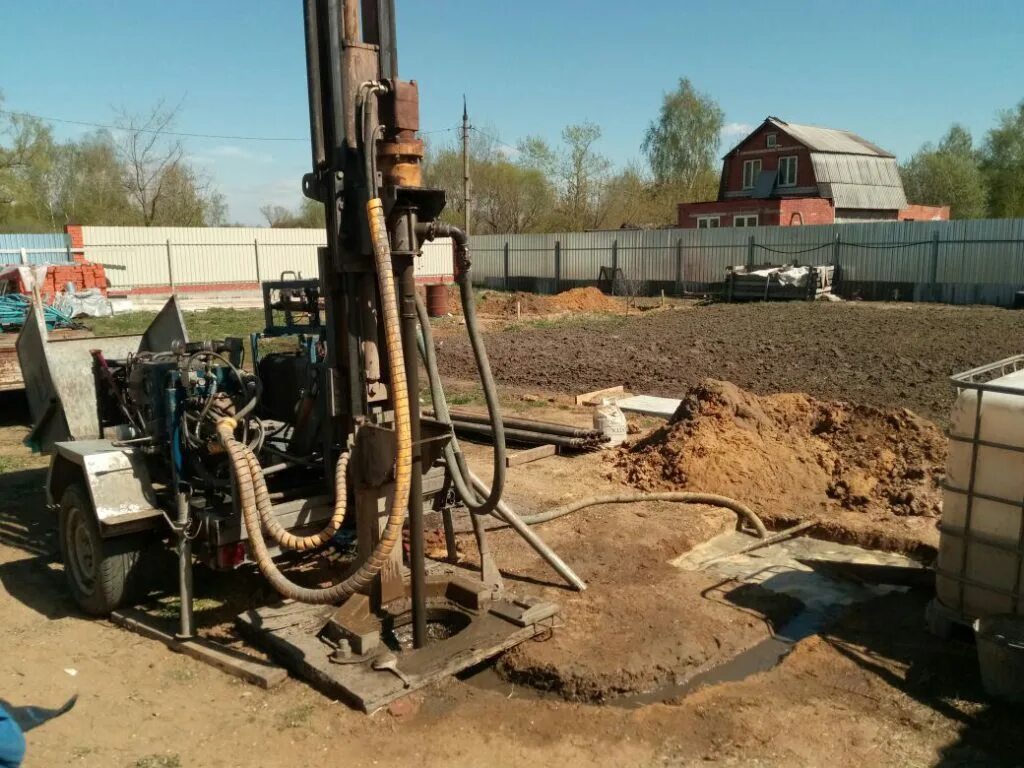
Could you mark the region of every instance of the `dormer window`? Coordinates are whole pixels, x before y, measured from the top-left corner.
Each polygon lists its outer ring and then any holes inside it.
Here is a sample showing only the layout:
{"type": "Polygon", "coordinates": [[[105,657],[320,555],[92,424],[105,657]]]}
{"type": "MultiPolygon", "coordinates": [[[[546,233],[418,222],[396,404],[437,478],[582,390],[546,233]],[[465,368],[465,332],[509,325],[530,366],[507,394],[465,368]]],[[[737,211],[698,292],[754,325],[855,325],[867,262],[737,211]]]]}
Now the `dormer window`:
{"type": "Polygon", "coordinates": [[[777,147],[777,133],[767,133],[766,136],[766,148],[773,148],[777,147]]]}

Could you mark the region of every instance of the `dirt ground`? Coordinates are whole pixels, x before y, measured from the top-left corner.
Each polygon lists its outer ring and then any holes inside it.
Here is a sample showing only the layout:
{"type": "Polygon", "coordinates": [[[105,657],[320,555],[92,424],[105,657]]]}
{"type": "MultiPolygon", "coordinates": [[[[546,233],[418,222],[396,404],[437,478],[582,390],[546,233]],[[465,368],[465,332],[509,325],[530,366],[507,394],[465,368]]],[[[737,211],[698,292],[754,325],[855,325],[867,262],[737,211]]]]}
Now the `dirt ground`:
{"type": "MultiPolygon", "coordinates": [[[[573,322],[535,327],[525,334],[519,326],[494,331],[487,336],[488,353],[497,379],[506,385],[555,392],[583,392],[622,384],[633,392],[679,398],[691,386],[707,378],[729,381],[755,393],[804,392],[815,398],[890,407],[904,407],[944,425],[953,397],[947,376],[1021,352],[1020,339],[1024,331],[1024,313],[996,308],[854,302],[839,303],[795,303],[694,306],[627,317],[619,315],[587,316],[573,322]]],[[[439,349],[439,365],[452,378],[469,379],[476,375],[469,345],[456,333],[439,349]]]]}
{"type": "MultiPolygon", "coordinates": [[[[786,598],[668,565],[675,557],[735,523],[733,514],[708,508],[650,504],[595,508],[540,526],[538,531],[589,584],[584,594],[567,590],[527,546],[507,529],[492,532],[492,544],[510,590],[559,602],[564,626],[504,656],[493,672],[447,681],[368,717],[327,699],[295,679],[265,692],[103,621],[86,619],[76,611],[64,588],[52,515],[44,506],[45,461],[29,456],[20,443],[28,431],[23,399],[0,398],[0,584],[0,699],[14,705],[56,706],[75,692],[81,697],[73,711],[29,733],[28,765],[160,768],[348,764],[636,766],[744,765],[797,766],[931,766],[1019,764],[1024,740],[1017,709],[989,704],[981,689],[973,641],[964,632],[945,642],[928,635],[922,618],[928,592],[895,594],[856,606],[819,635],[802,640],[780,665],[737,682],[721,683],[664,703],[630,707],[630,696],[715,666],[765,638],[798,609],[786,598]]],[[[592,318],[495,330],[487,341],[507,406],[527,416],[585,425],[591,414],[569,404],[571,393],[622,382],[641,392],[679,396],[708,376],[729,380],[759,394],[806,392],[815,398],[911,409],[938,419],[949,404],[945,374],[1014,353],[1013,338],[1024,322],[1008,311],[975,309],[789,305],[674,309],[638,318],[592,318]],[[738,339],[742,352],[728,352],[724,339],[738,339]],[[895,378],[903,384],[868,387],[895,378]]],[[[512,469],[506,498],[521,513],[539,512],[587,495],[626,488],[613,453],[552,457],[512,469]]],[[[216,606],[260,604],[270,597],[259,577],[247,568],[227,578],[203,576],[198,588],[207,629],[222,627],[216,606]]],[[[452,401],[474,408],[475,389],[456,333],[441,345],[443,371],[454,381],[452,401]]],[[[479,475],[488,478],[488,448],[470,445],[466,452],[479,475]]],[[[897,516],[935,526],[930,513],[897,516]]],[[[462,549],[473,563],[471,538],[461,535],[462,549]]],[[[840,443],[830,444],[836,456],[852,461],[840,443]]]]}

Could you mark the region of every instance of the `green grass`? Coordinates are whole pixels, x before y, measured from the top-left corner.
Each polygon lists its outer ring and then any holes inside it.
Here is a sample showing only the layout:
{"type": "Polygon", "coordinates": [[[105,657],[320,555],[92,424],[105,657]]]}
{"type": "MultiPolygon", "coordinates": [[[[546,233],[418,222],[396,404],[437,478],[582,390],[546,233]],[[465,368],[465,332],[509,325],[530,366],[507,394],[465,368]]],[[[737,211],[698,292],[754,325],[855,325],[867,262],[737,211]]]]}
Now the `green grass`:
{"type": "MultiPolygon", "coordinates": [[[[190,338],[207,339],[231,337],[247,337],[250,333],[264,329],[264,323],[262,309],[245,309],[241,310],[216,308],[206,310],[182,312],[190,338]]],[[[90,319],[86,324],[98,336],[127,335],[142,334],[155,317],[155,312],[131,312],[111,317],[90,319]]]]}
{"type": "Polygon", "coordinates": [[[16,471],[24,467],[24,462],[21,458],[9,456],[0,455],[0,474],[2,474],[16,471]]]}
{"type": "Polygon", "coordinates": [[[182,768],[182,764],[180,756],[176,754],[166,755],[160,755],[154,754],[137,759],[132,765],[132,768],[182,768]]]}
{"type": "Polygon", "coordinates": [[[302,704],[285,711],[280,717],[280,724],[286,728],[300,728],[306,726],[315,711],[315,707],[311,704],[302,704]]]}

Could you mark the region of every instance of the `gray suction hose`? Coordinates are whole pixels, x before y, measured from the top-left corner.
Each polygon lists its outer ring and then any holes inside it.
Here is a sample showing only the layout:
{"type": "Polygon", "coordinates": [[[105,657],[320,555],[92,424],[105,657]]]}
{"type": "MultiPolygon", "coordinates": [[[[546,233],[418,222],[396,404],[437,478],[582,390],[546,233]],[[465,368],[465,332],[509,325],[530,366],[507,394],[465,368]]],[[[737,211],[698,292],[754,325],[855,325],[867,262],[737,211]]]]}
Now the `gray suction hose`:
{"type": "Polygon", "coordinates": [[[536,525],[553,520],[588,507],[603,505],[659,501],[712,506],[729,509],[748,521],[761,539],[766,538],[769,534],[767,529],[756,513],[745,505],[733,499],[714,494],[695,492],[657,492],[638,494],[621,494],[587,498],[563,507],[532,515],[521,516],[521,520],[528,525],[536,525]]]}

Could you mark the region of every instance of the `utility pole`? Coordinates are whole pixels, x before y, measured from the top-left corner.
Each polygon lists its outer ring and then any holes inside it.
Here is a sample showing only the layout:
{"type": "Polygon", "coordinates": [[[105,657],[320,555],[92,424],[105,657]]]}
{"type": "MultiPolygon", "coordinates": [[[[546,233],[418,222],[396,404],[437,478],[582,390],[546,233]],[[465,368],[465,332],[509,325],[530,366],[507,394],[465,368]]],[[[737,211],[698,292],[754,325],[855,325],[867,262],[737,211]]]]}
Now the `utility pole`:
{"type": "Polygon", "coordinates": [[[462,124],[463,181],[464,205],[464,223],[463,228],[467,235],[470,233],[471,217],[471,197],[469,151],[469,132],[470,128],[466,98],[464,94],[464,108],[462,124]]]}

